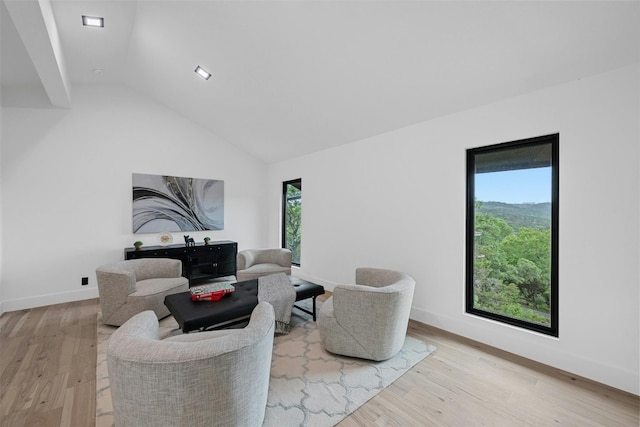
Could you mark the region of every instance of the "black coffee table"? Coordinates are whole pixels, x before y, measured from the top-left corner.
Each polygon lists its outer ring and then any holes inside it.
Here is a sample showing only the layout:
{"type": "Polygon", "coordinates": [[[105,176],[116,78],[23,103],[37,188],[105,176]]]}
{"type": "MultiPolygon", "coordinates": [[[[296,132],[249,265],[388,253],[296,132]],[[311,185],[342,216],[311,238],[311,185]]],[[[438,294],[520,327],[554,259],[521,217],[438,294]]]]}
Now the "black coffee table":
{"type": "MultiPolygon", "coordinates": [[[[226,327],[248,318],[258,303],[258,279],[234,283],[235,292],[225,295],[220,301],[192,301],[190,291],[166,296],[164,302],[178,323],[183,332],[198,330],[215,329],[226,327]]],[[[296,292],[296,301],[301,301],[309,298],[313,299],[313,307],[311,311],[296,305],[294,307],[313,316],[313,320],[316,321],[316,296],[324,294],[324,287],[295,277],[289,276],[296,292]]]]}

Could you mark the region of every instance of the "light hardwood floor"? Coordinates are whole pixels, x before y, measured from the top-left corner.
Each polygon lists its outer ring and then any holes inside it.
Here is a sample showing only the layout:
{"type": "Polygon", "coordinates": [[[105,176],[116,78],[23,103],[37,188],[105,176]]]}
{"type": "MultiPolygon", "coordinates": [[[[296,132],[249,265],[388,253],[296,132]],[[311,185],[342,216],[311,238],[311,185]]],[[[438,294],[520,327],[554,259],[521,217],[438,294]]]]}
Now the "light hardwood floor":
{"type": "MultiPolygon", "coordinates": [[[[559,425],[582,426],[639,426],[639,397],[550,368],[416,322],[411,321],[408,334],[436,345],[436,351],[342,422],[338,426],[544,426],[559,425]]],[[[93,426],[95,422],[96,316],[99,309],[98,299],[90,300],[6,313],[0,317],[0,425],[9,427],[32,426],[93,426]]]]}

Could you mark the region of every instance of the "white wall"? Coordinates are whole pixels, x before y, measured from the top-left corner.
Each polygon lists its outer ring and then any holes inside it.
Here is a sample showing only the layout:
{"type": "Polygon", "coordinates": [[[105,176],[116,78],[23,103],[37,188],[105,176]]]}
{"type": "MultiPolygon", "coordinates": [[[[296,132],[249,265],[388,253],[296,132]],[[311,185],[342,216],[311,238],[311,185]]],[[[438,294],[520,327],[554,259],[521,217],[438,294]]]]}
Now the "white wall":
{"type": "MultiPolygon", "coordinates": [[[[0,317],[3,313],[3,280],[2,267],[3,263],[2,250],[2,192],[2,181],[1,164],[2,152],[0,149],[0,317]]],[[[3,115],[4,109],[0,106],[0,148],[2,144],[3,115]]],[[[2,91],[0,88],[0,105],[2,101],[2,91]]]]}
{"type": "MultiPolygon", "coordinates": [[[[4,311],[97,297],[95,268],[105,263],[123,259],[123,249],[139,239],[147,245],[158,244],[157,234],[133,235],[132,230],[132,172],[225,180],[225,230],[187,233],[200,240],[207,234],[214,240],[227,239],[237,241],[240,248],[264,246],[266,239],[264,207],[267,169],[265,164],[239,150],[190,121],[124,87],[107,87],[78,87],[73,90],[73,109],[4,108],[4,125],[2,136],[1,168],[3,272],[2,298],[4,311]],[[81,277],[89,277],[89,286],[81,286],[81,277]]],[[[183,233],[173,233],[175,243],[181,242],[183,233]]]]}
{"type": "Polygon", "coordinates": [[[417,281],[412,314],[414,319],[636,394],[639,390],[639,284],[640,128],[640,64],[424,123],[318,153],[270,165],[269,244],[279,244],[280,182],[299,177],[303,179],[303,217],[301,267],[296,274],[322,282],[330,288],[336,283],[352,282],[356,266],[376,266],[408,271],[417,281]],[[465,265],[465,149],[557,132],[560,136],[559,311],[559,335],[557,339],[468,315],[464,313],[465,265]]]}

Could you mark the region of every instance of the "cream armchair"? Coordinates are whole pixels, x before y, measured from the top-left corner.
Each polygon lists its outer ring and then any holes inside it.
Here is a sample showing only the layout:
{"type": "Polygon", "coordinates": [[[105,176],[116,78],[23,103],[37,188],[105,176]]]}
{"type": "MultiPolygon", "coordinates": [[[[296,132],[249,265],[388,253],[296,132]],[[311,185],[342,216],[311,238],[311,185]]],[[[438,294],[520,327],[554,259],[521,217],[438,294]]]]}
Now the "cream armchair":
{"type": "Polygon", "coordinates": [[[181,276],[182,264],[180,260],[160,258],[128,260],[102,266],[96,269],[96,274],[101,307],[103,324],[120,326],[134,315],[146,310],[152,310],[156,315],[160,319],[169,315],[169,311],[164,304],[164,297],[170,294],[188,291],[188,279],[181,276]]]}
{"type": "Polygon", "coordinates": [[[247,249],[239,252],[237,256],[237,268],[236,277],[238,282],[256,279],[262,276],[279,273],[291,274],[292,252],[287,249],[247,249]]]}
{"type": "Polygon", "coordinates": [[[158,321],[150,310],[133,317],[112,334],[108,345],[107,360],[116,427],[199,426],[261,426],[265,415],[270,374],[275,322],[273,307],[268,302],[260,302],[253,311],[248,325],[243,329],[230,329],[179,335],[160,340],[158,321]]]}
{"type": "Polygon", "coordinates": [[[389,270],[370,268],[357,268],[355,284],[345,284],[336,286],[331,297],[322,305],[317,322],[322,346],[331,353],[379,361],[388,359],[395,355],[404,345],[415,284],[414,279],[405,273],[389,270]]]}

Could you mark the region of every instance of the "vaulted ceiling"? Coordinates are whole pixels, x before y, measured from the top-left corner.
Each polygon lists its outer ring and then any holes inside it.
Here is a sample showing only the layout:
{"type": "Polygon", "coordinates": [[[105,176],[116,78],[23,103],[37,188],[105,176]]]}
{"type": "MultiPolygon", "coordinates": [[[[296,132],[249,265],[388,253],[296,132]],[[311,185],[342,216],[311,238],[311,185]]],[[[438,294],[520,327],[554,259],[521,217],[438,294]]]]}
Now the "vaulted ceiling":
{"type": "Polygon", "coordinates": [[[0,11],[2,105],[73,108],[73,89],[79,85],[123,84],[145,94],[266,162],[299,156],[488,103],[640,62],[640,1],[388,1],[292,0],[288,1],[146,0],[2,0],[0,11]],[[105,28],[83,27],[81,15],[105,17],[105,28]],[[198,64],[213,74],[207,82],[193,72],[198,64]]]}

